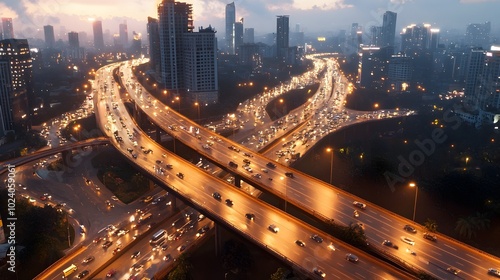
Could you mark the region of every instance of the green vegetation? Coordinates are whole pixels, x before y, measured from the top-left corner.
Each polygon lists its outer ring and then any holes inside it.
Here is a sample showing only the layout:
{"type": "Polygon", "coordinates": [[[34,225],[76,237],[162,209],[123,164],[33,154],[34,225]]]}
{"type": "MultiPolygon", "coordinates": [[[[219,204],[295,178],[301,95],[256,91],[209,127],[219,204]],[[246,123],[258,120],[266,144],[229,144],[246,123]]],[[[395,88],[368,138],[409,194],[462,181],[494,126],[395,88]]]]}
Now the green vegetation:
{"type": "Polygon", "coordinates": [[[166,279],[169,280],[189,280],[193,279],[191,271],[193,269],[193,265],[192,265],[190,260],[190,256],[185,254],[181,254],[177,260],[176,259],[177,264],[175,268],[169,273],[166,279]]]}
{"type": "MultiPolygon", "coordinates": [[[[40,207],[34,206],[25,199],[20,197],[16,202],[16,234],[15,238],[18,245],[17,265],[16,269],[18,272],[17,279],[32,279],[42,271],[63,256],[63,250],[68,249],[68,233],[71,243],[74,239],[74,231],[68,223],[67,216],[64,212],[59,212],[51,206],[40,207]]],[[[0,215],[7,218],[7,202],[0,204],[0,215]]],[[[0,201],[8,201],[7,189],[0,191],[0,201]]],[[[0,272],[3,276],[12,275],[15,280],[17,275],[1,271],[0,272]]],[[[4,223],[4,232],[9,232],[5,225],[8,223],[4,223]]]]}
{"type": "Polygon", "coordinates": [[[144,175],[140,173],[133,167],[125,161],[120,153],[114,150],[106,150],[96,156],[91,160],[93,167],[98,169],[97,175],[100,181],[124,203],[129,203],[134,201],[145,194],[150,188],[149,180],[144,175]]]}

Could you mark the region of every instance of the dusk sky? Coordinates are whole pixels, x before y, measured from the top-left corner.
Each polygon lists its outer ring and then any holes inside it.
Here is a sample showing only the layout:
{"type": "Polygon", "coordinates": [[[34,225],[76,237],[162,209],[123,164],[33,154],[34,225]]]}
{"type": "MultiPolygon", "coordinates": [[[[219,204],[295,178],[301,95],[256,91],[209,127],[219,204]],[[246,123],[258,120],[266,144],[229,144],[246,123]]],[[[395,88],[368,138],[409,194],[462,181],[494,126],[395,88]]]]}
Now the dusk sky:
{"type": "MultiPolygon", "coordinates": [[[[244,27],[254,27],[256,35],[275,32],[276,15],[290,15],[290,26],[292,31],[299,22],[304,32],[319,32],[336,31],[340,29],[348,29],[352,22],[356,22],[365,27],[381,24],[383,11],[390,10],[398,13],[397,31],[410,23],[429,23],[441,29],[455,29],[463,33],[468,23],[480,23],[491,21],[494,35],[498,32],[499,22],[495,21],[500,10],[500,0],[240,0],[236,0],[236,19],[244,17],[244,27]]],[[[147,16],[157,17],[156,7],[159,0],[0,0],[0,17],[13,17],[16,37],[33,37],[42,36],[43,25],[52,24],[57,34],[63,25],[65,32],[74,31],[79,32],[84,31],[91,35],[91,24],[88,18],[102,19],[104,30],[109,30],[111,34],[118,33],[118,24],[127,21],[129,33],[133,31],[145,33],[147,16]]],[[[211,0],[192,0],[187,2],[193,4],[195,27],[213,25],[218,32],[218,37],[224,37],[224,25],[225,5],[231,1],[211,0]]]]}

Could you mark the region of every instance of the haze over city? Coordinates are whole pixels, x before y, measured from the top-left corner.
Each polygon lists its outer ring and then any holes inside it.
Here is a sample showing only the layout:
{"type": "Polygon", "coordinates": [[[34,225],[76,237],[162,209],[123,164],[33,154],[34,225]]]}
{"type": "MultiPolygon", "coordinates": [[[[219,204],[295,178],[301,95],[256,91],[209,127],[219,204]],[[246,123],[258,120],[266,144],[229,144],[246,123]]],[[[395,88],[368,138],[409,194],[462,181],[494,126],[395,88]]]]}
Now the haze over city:
{"type": "MultiPolygon", "coordinates": [[[[276,0],[270,1],[260,0],[234,1],[237,7],[236,19],[244,18],[245,26],[255,28],[256,35],[275,32],[273,27],[276,15],[283,14],[289,15],[292,26],[299,24],[304,32],[324,34],[342,29],[349,29],[351,22],[357,22],[364,27],[381,24],[381,16],[385,11],[390,10],[398,13],[397,31],[412,23],[429,23],[442,29],[455,30],[462,34],[467,23],[492,21],[492,34],[498,31],[498,23],[494,21],[500,8],[500,0],[378,0],[276,0]]],[[[111,33],[116,32],[119,23],[127,22],[129,29],[145,34],[145,25],[148,16],[157,17],[157,8],[158,0],[137,1],[133,0],[94,0],[90,1],[82,0],[65,1],[47,0],[3,0],[0,4],[0,17],[12,17],[17,32],[25,37],[42,37],[42,25],[54,25],[57,36],[62,26],[67,31],[91,32],[90,18],[103,20],[103,29],[109,29],[111,33]]],[[[225,5],[232,1],[206,0],[186,1],[193,4],[194,23],[196,27],[212,25],[219,31],[218,37],[223,37],[225,5]]]]}

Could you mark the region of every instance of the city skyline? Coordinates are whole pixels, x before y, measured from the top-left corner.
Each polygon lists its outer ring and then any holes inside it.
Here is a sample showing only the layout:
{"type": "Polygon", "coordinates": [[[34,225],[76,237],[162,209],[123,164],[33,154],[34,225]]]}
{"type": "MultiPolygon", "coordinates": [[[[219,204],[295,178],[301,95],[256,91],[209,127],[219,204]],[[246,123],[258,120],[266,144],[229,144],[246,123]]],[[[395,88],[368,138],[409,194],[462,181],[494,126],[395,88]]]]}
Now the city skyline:
{"type": "MultiPolygon", "coordinates": [[[[270,3],[260,1],[235,1],[236,11],[236,18],[245,18],[245,27],[254,27],[256,35],[276,32],[273,27],[276,15],[283,14],[290,15],[290,25],[300,24],[304,32],[326,34],[342,29],[348,30],[352,22],[357,22],[368,34],[370,26],[382,26],[382,16],[387,10],[398,13],[398,20],[395,34],[399,34],[404,27],[413,23],[429,23],[442,29],[456,29],[460,34],[465,32],[467,24],[492,21],[492,34],[498,33],[499,23],[494,21],[496,12],[500,7],[500,0],[447,0],[436,3],[429,0],[410,1],[396,0],[378,0],[367,3],[359,0],[338,0],[334,1],[316,0],[311,1],[285,0],[274,1],[270,3]]],[[[77,0],[70,3],[58,3],[51,0],[22,1],[12,0],[4,0],[0,5],[0,17],[13,17],[14,33],[21,38],[43,38],[43,25],[53,25],[57,39],[64,38],[61,33],[73,31],[92,33],[92,23],[89,19],[102,20],[103,31],[109,30],[110,34],[119,33],[119,24],[127,20],[128,30],[145,34],[148,15],[155,18],[158,0],[152,0],[145,2],[106,0],[108,1],[83,1],[77,0]],[[120,9],[116,9],[116,5],[120,5],[120,9]]],[[[223,39],[225,27],[225,7],[231,1],[207,0],[185,1],[193,6],[194,25],[198,27],[212,25],[218,32],[217,37],[223,39]]]]}

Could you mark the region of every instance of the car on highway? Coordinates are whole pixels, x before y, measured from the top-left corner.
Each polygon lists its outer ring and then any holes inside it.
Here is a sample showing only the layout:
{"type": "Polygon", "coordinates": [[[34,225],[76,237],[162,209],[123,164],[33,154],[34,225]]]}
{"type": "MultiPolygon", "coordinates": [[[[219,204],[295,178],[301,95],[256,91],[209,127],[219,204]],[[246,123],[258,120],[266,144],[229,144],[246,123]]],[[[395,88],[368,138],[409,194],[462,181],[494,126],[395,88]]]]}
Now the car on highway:
{"type": "Polygon", "coordinates": [[[220,200],[221,200],[221,196],[220,193],[216,192],[215,191],[212,195],[215,199],[220,200]]]}
{"type": "Polygon", "coordinates": [[[399,249],[399,247],[390,241],[388,240],[384,240],[382,243],[382,245],[384,245],[395,249],[399,249]]]}
{"type": "Polygon", "coordinates": [[[318,243],[322,243],[323,242],[323,238],[322,238],[316,234],[312,234],[310,237],[311,239],[318,243]]]}
{"type": "Polygon", "coordinates": [[[106,242],[102,244],[102,248],[106,249],[110,247],[113,243],[113,242],[108,240],[107,242],[106,240],[106,242]]]}
{"type": "Polygon", "coordinates": [[[498,277],[500,277],[500,269],[490,268],[488,270],[488,274],[498,277]]]}
{"type": "Polygon", "coordinates": [[[131,259],[134,259],[139,257],[140,255],[140,251],[138,251],[134,252],[131,256],[131,259]]]}
{"type": "Polygon", "coordinates": [[[413,246],[414,244],[415,246],[415,241],[412,239],[408,237],[404,236],[403,237],[402,235],[401,240],[404,242],[408,244],[413,246]]]}
{"type": "Polygon", "coordinates": [[[276,225],[272,224],[267,228],[270,230],[275,233],[278,233],[279,231],[279,229],[276,225]]]}
{"type": "Polygon", "coordinates": [[[447,268],[447,271],[455,275],[459,275],[457,274],[461,271],[460,270],[454,267],[451,266],[447,268]]]}
{"type": "Polygon", "coordinates": [[[262,175],[258,173],[257,173],[252,176],[259,179],[263,178],[262,177],[262,175]]]}
{"type": "Polygon", "coordinates": [[[163,257],[163,261],[168,261],[172,259],[171,255],[169,254],[168,254],[163,257]]]}
{"type": "Polygon", "coordinates": [[[89,270],[85,270],[81,272],[77,275],[78,280],[79,279],[82,279],[83,278],[89,274],[89,270]]]}
{"type": "Polygon", "coordinates": [[[294,174],[291,172],[285,172],[285,176],[290,178],[294,178],[294,174]]]}
{"type": "Polygon", "coordinates": [[[251,163],[251,161],[250,160],[245,158],[244,160],[243,158],[243,162],[248,165],[252,164],[251,163]]]}
{"type": "Polygon", "coordinates": [[[246,213],[245,216],[246,218],[252,221],[255,219],[255,214],[251,213],[246,213]]]}
{"type": "Polygon", "coordinates": [[[186,245],[180,245],[177,249],[177,251],[182,252],[183,251],[187,248],[186,245]]]}
{"type": "Polygon", "coordinates": [[[326,273],[324,272],[320,269],[315,267],[314,269],[313,267],[313,273],[323,278],[327,277],[326,276],[326,273]]]}
{"type": "Polygon", "coordinates": [[[296,240],[295,242],[298,246],[303,247],[305,247],[305,243],[301,240],[296,240]]]}
{"type": "Polygon", "coordinates": [[[116,247],[118,248],[115,248],[112,252],[113,255],[115,255],[122,250],[120,249],[122,248],[116,247]]]}
{"type": "Polygon", "coordinates": [[[95,260],[94,256],[90,256],[86,258],[82,261],[82,264],[87,264],[93,261],[94,260],[95,260]]]}
{"type": "Polygon", "coordinates": [[[232,161],[230,161],[229,164],[229,166],[233,168],[237,168],[238,166],[238,164],[237,164],[232,161]]]}
{"type": "Polygon", "coordinates": [[[231,199],[227,199],[225,200],[226,204],[227,205],[231,207],[233,206],[233,201],[231,199]]]}
{"type": "Polygon", "coordinates": [[[355,263],[359,261],[359,258],[355,255],[351,253],[349,253],[345,255],[346,260],[347,260],[351,262],[354,262],[355,263]]]}
{"type": "Polygon", "coordinates": [[[179,172],[179,173],[176,174],[178,178],[179,177],[180,179],[184,179],[184,174],[179,172]]]}
{"type": "Polygon", "coordinates": [[[116,274],[116,270],[112,269],[108,271],[106,275],[107,278],[111,278],[112,277],[116,274]]]}
{"type": "Polygon", "coordinates": [[[276,168],[276,164],[272,163],[273,162],[268,162],[266,165],[267,167],[272,168],[276,168]]]}
{"type": "Polygon", "coordinates": [[[93,243],[98,243],[104,239],[101,237],[96,237],[93,241],[93,243]]]}
{"type": "Polygon", "coordinates": [[[359,208],[364,210],[365,208],[366,210],[366,204],[356,201],[353,201],[353,205],[359,208]]]}
{"type": "Polygon", "coordinates": [[[433,234],[429,233],[427,233],[427,232],[423,234],[423,236],[424,238],[435,242],[436,240],[437,242],[437,236],[433,234]]]}
{"type": "Polygon", "coordinates": [[[141,269],[145,266],[143,264],[137,263],[133,265],[131,269],[135,270],[137,272],[141,270],[143,270],[141,269]]]}
{"type": "Polygon", "coordinates": [[[405,225],[403,229],[408,232],[413,233],[417,233],[417,231],[413,226],[409,225],[405,225]]]}

